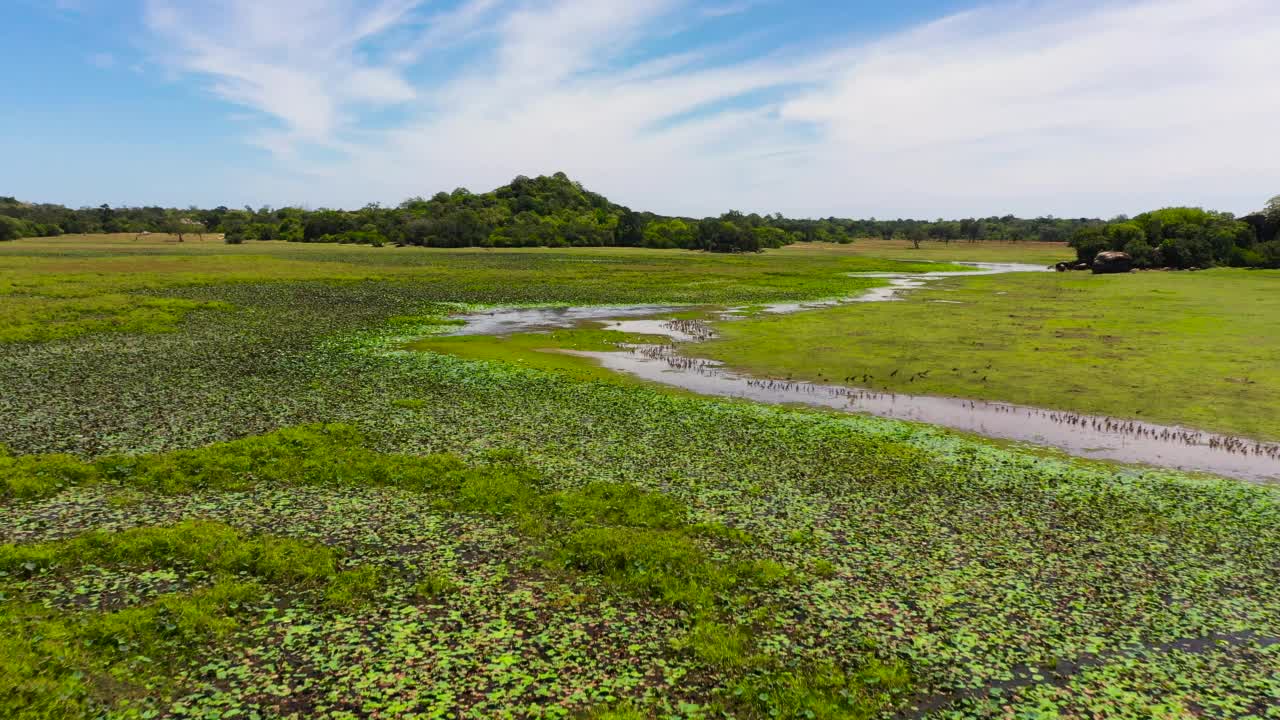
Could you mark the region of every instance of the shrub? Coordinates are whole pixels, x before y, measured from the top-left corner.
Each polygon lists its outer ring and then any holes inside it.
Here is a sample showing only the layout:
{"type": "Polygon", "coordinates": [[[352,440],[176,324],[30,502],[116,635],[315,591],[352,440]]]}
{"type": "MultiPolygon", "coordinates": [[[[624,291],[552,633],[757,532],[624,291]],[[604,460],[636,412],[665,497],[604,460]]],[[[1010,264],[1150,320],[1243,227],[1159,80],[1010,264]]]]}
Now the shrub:
{"type": "Polygon", "coordinates": [[[1191,235],[1166,238],[1160,246],[1160,254],[1163,264],[1178,268],[1207,267],[1213,264],[1212,249],[1207,241],[1202,237],[1191,235]]]}
{"type": "Polygon", "coordinates": [[[1248,248],[1234,247],[1228,260],[1228,264],[1233,267],[1262,267],[1266,264],[1263,257],[1256,249],[1248,248]]]}
{"type": "Polygon", "coordinates": [[[1132,257],[1134,266],[1140,268],[1148,268],[1154,266],[1156,259],[1155,249],[1150,246],[1144,239],[1132,239],[1124,247],[1124,251],[1132,257]]]}
{"type": "Polygon", "coordinates": [[[1280,237],[1278,239],[1259,245],[1257,250],[1260,257],[1262,266],[1269,268],[1280,268],[1280,237]]]}
{"type": "Polygon", "coordinates": [[[0,241],[11,241],[25,236],[25,224],[18,220],[4,215],[0,215],[0,241]]]}
{"type": "Polygon", "coordinates": [[[1070,245],[1077,250],[1077,257],[1080,262],[1092,262],[1098,253],[1110,249],[1110,241],[1101,227],[1091,226],[1077,231],[1070,241],[1070,245]]]}

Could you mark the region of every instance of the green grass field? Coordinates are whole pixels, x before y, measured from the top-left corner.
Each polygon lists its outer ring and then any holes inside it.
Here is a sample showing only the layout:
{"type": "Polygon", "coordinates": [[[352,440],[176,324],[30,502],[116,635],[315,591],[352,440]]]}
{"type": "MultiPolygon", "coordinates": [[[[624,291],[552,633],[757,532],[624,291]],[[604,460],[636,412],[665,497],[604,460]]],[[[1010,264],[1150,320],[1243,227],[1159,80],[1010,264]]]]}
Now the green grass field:
{"type": "MultiPolygon", "coordinates": [[[[680,302],[696,306],[840,296],[868,286],[841,273],[897,266],[838,248],[800,247],[748,257],[625,251],[457,252],[359,248],[69,238],[0,244],[4,298],[38,308],[111,296],[122,305],[67,318],[58,333],[16,336],[11,329],[41,324],[28,311],[6,314],[0,360],[0,656],[0,718],[558,718],[608,720],[1086,717],[1134,718],[1269,717],[1280,694],[1280,491],[1272,487],[1055,459],[895,421],[669,394],[542,351],[542,343],[600,349],[618,336],[592,328],[503,340],[421,337],[463,304],[680,302]],[[178,304],[164,322],[118,322],[150,301],[178,304]]],[[[1156,278],[1037,277],[1080,303],[1100,304],[1101,290],[1124,282],[1220,284],[1235,274],[1211,272],[1156,278]]],[[[1019,278],[950,281],[956,292],[1010,299],[1019,278]]],[[[1213,291],[1182,290],[1184,314],[1212,302],[1213,291]]],[[[1167,341],[1216,329],[1173,323],[1167,341]]],[[[724,323],[759,333],[771,320],[724,323]]],[[[1153,362],[1166,362],[1155,345],[1137,347],[1153,362]]],[[[825,310],[786,317],[802,327],[825,310]]],[[[915,307],[909,302],[870,308],[880,313],[915,307]]]]}
{"type": "Polygon", "coordinates": [[[897,239],[887,241],[880,238],[864,238],[850,244],[842,245],[817,243],[791,246],[786,250],[797,255],[832,253],[849,256],[937,262],[1013,262],[1047,266],[1075,258],[1075,250],[1063,243],[985,241],[973,242],[958,241],[947,243],[925,240],[917,250],[909,240],[897,239]]]}
{"type": "Polygon", "coordinates": [[[402,280],[425,286],[428,299],[459,303],[739,303],[779,299],[796,300],[846,296],[875,285],[876,281],[846,277],[847,272],[935,270],[935,265],[887,260],[838,253],[784,250],[768,255],[731,256],[645,249],[507,250],[476,249],[456,250],[256,242],[239,246],[192,239],[180,244],[163,236],[108,235],[29,239],[0,245],[0,342],[44,340],[106,330],[142,332],[171,330],[184,314],[201,306],[186,300],[157,297],[154,292],[169,288],[237,282],[402,280]]]}
{"type": "Polygon", "coordinates": [[[1199,273],[1140,273],[1118,276],[1078,274],[1020,274],[948,279],[907,295],[902,302],[852,305],[782,317],[761,317],[717,325],[721,337],[692,350],[757,374],[829,381],[870,374],[870,385],[904,392],[989,399],[1197,427],[1261,438],[1280,439],[1280,362],[1280,272],[1223,269],[1199,273]]]}

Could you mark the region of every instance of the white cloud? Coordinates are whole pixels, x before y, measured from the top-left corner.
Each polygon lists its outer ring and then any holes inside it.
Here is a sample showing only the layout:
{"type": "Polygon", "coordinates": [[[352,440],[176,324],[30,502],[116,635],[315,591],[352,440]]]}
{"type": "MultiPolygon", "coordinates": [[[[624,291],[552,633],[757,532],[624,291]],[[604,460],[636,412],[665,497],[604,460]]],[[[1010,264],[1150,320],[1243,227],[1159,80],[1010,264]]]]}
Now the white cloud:
{"type": "Polygon", "coordinates": [[[1268,0],[1173,0],[1116,4],[1082,10],[1067,4],[1032,7],[1001,7],[969,13],[877,43],[823,92],[783,105],[783,118],[822,125],[829,132],[814,169],[834,174],[831,159],[867,164],[875,175],[856,177],[853,187],[874,197],[922,189],[958,208],[971,201],[995,211],[1001,198],[1014,207],[1040,206],[1066,214],[1135,211],[1142,202],[1233,202],[1240,211],[1249,207],[1249,196],[1268,192],[1250,168],[1280,185],[1280,137],[1272,130],[1280,110],[1280,93],[1274,90],[1280,59],[1280,5],[1268,0]]]}
{"type": "Polygon", "coordinates": [[[738,0],[717,4],[709,5],[700,9],[699,13],[702,17],[709,18],[717,18],[740,14],[753,9],[772,0],[738,0]]]}
{"type": "Polygon", "coordinates": [[[259,110],[277,120],[284,130],[274,136],[316,143],[329,143],[337,132],[354,121],[353,110],[365,105],[376,106],[407,102],[417,95],[397,68],[372,64],[363,56],[361,44],[394,26],[413,10],[418,0],[384,0],[368,8],[349,1],[320,5],[304,0],[261,2],[257,0],[232,0],[215,8],[199,3],[180,3],[169,0],[147,0],[145,20],[149,30],[167,40],[176,55],[168,59],[179,69],[212,79],[211,90],[225,100],[259,110]]]}
{"type": "Polygon", "coordinates": [[[274,117],[281,127],[259,130],[252,141],[279,154],[278,172],[258,181],[265,200],[353,206],[465,185],[484,190],[517,175],[563,170],[621,202],[658,211],[702,214],[733,208],[821,215],[933,216],[1000,213],[1094,215],[1139,211],[1150,205],[1189,202],[1246,211],[1280,188],[1280,134],[1272,130],[1280,111],[1280,4],[1270,0],[1131,0],[1106,4],[1063,1],[990,5],[864,44],[825,44],[822,51],[781,48],[751,60],[716,64],[714,48],[684,47],[668,55],[644,55],[648,40],[707,8],[683,0],[473,0],[429,14],[408,0],[360,6],[349,0],[317,11],[313,3],[237,1],[217,19],[166,0],[149,1],[149,27],[177,43],[181,68],[211,78],[214,93],[274,117]],[[446,77],[419,78],[412,64],[480,36],[492,45],[446,77]],[[400,106],[405,115],[390,127],[362,123],[364,108],[400,106]],[[379,55],[375,41],[408,32],[412,38],[379,55]],[[309,143],[335,150],[322,161],[304,151],[309,143]],[[751,92],[753,103],[730,102],[751,92]]]}
{"type": "Polygon", "coordinates": [[[411,63],[427,53],[456,46],[474,39],[483,33],[495,10],[503,4],[503,0],[466,0],[457,6],[448,10],[438,12],[429,18],[415,40],[395,55],[395,61],[404,64],[411,63]]]}

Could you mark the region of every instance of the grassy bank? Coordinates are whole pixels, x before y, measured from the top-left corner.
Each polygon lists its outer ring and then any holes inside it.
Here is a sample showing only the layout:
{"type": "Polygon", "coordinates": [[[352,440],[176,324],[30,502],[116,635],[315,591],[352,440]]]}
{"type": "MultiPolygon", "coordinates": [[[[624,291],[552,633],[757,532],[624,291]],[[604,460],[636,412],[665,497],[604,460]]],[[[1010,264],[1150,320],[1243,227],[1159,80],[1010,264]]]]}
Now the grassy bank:
{"type": "Polygon", "coordinates": [[[761,375],[843,382],[846,377],[872,376],[867,385],[903,392],[981,398],[1197,427],[1262,438],[1280,439],[1280,419],[1274,399],[1280,395],[1280,367],[1274,360],[1280,349],[1280,272],[1224,269],[1198,273],[1141,273],[1117,276],[1074,274],[1022,274],[948,279],[906,295],[903,302],[854,305],[781,317],[761,317],[717,325],[721,338],[697,346],[694,352],[761,375]]]}
{"type": "Polygon", "coordinates": [[[912,261],[955,262],[971,261],[1023,263],[1047,266],[1060,261],[1075,259],[1075,250],[1063,243],[1031,242],[981,241],[976,242],[956,241],[945,243],[937,241],[923,241],[918,249],[906,239],[884,240],[880,238],[862,238],[851,244],[837,245],[818,243],[792,245],[782,251],[799,257],[809,253],[833,253],[858,257],[887,258],[912,261]]]}

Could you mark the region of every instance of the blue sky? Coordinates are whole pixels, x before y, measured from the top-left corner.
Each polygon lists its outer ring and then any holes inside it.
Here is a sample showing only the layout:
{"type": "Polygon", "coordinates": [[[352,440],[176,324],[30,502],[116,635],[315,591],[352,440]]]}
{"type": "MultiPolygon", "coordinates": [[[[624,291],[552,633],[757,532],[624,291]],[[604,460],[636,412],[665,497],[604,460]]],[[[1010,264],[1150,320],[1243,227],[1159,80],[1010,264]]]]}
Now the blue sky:
{"type": "Polygon", "coordinates": [[[0,59],[7,69],[0,123],[0,194],[73,205],[287,205],[355,207],[465,186],[485,191],[518,175],[563,171],[618,202],[659,212],[704,215],[732,209],[806,216],[947,217],[996,214],[1106,216],[1174,204],[1195,204],[1247,213],[1280,191],[1280,2],[1273,0],[899,0],[895,2],[790,0],[345,0],[8,0],[0,27],[0,59]]]}

